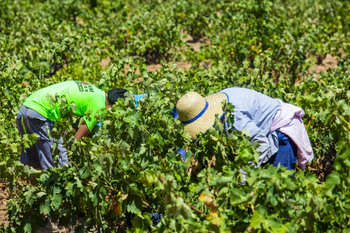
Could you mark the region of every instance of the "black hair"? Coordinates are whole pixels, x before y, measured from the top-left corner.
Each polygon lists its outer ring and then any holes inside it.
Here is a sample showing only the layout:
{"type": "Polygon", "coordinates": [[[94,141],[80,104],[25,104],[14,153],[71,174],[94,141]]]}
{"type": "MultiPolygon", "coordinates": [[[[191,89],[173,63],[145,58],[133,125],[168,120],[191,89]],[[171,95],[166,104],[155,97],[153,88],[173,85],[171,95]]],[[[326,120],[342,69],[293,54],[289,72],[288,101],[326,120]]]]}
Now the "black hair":
{"type": "Polygon", "coordinates": [[[116,103],[119,98],[121,98],[125,99],[125,94],[128,90],[121,88],[115,88],[117,89],[113,89],[109,91],[108,92],[108,100],[109,104],[113,105],[114,104],[116,103]]]}

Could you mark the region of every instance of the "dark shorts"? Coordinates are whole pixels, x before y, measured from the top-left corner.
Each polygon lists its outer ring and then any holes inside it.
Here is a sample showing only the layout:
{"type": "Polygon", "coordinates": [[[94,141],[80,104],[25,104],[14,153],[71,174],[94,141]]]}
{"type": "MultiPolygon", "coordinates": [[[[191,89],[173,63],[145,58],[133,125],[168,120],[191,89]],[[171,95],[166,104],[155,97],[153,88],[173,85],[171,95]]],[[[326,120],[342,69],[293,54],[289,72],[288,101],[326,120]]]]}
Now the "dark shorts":
{"type": "Polygon", "coordinates": [[[293,170],[295,169],[295,165],[297,161],[297,148],[294,142],[285,134],[278,131],[276,131],[278,137],[279,143],[279,148],[276,154],[275,154],[268,160],[267,164],[273,164],[276,168],[279,164],[285,167],[289,170],[293,170]]]}
{"type": "MultiPolygon", "coordinates": [[[[38,135],[38,139],[36,143],[31,147],[21,151],[20,160],[24,165],[28,165],[33,167],[37,169],[47,169],[54,166],[51,150],[55,143],[53,138],[49,136],[49,131],[50,133],[55,123],[43,116],[37,112],[31,109],[24,106],[21,106],[16,118],[17,127],[21,135],[34,133],[38,135]]],[[[63,145],[63,141],[62,136],[58,141],[58,147],[60,158],[58,164],[60,166],[68,164],[67,151],[63,145]]]]}

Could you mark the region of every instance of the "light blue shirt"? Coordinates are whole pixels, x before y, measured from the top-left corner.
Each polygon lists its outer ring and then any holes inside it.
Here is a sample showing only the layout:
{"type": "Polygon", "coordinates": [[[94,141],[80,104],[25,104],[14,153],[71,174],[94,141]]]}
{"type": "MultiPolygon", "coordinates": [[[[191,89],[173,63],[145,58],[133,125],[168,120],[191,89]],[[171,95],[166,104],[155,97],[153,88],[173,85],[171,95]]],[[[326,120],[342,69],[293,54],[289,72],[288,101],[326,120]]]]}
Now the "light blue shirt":
{"type": "MultiPolygon", "coordinates": [[[[252,138],[252,141],[258,142],[260,146],[257,148],[262,152],[260,153],[258,167],[263,163],[267,162],[270,157],[278,151],[278,140],[275,132],[269,133],[273,120],[276,114],[281,107],[277,99],[274,99],[256,91],[244,88],[233,87],[222,90],[221,92],[226,94],[228,98],[228,102],[234,105],[235,109],[234,115],[235,117],[233,126],[240,131],[246,130],[252,138]]],[[[225,127],[227,130],[229,126],[225,120],[225,127]]]]}

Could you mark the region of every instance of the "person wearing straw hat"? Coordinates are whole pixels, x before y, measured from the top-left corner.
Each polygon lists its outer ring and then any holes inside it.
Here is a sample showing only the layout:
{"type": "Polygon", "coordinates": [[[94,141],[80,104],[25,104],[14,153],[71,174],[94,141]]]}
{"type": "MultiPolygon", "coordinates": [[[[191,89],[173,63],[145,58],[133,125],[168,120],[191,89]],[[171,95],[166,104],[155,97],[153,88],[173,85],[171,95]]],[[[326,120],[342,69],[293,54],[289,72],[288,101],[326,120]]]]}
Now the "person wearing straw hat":
{"type": "Polygon", "coordinates": [[[305,115],[304,110],[296,106],[284,102],[278,99],[274,99],[261,93],[245,88],[231,87],[214,94],[204,97],[196,92],[190,92],[181,97],[176,104],[176,108],[180,121],[183,123],[185,131],[189,133],[192,139],[196,139],[198,133],[205,133],[208,129],[214,125],[215,116],[217,113],[224,124],[225,132],[230,126],[224,118],[224,112],[221,104],[224,100],[235,106],[234,117],[234,126],[236,130],[243,131],[244,128],[250,135],[252,140],[259,143],[259,148],[260,153],[258,165],[272,164],[277,167],[280,164],[291,170],[295,168],[297,162],[300,169],[304,170],[306,166],[313,158],[313,153],[307,132],[301,118],[305,115]]]}

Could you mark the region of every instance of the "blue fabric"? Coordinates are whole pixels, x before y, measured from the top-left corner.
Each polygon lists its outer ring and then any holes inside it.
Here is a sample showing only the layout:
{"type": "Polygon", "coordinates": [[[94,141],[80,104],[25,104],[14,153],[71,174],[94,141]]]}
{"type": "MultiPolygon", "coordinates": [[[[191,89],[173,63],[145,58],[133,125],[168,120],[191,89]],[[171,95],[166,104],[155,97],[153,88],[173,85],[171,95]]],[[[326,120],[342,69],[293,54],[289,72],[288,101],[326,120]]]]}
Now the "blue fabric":
{"type": "MultiPolygon", "coordinates": [[[[18,130],[21,135],[34,133],[38,135],[38,140],[34,145],[29,148],[25,149],[26,150],[21,149],[20,162],[26,165],[32,166],[36,169],[41,169],[45,170],[49,168],[54,166],[51,150],[54,145],[54,138],[50,137],[49,133],[54,126],[54,122],[47,119],[43,116],[37,112],[29,108],[22,106],[19,111],[16,120],[18,130]]],[[[58,166],[62,166],[68,163],[67,151],[63,144],[62,136],[58,141],[58,148],[60,157],[58,166]]]]}
{"type": "Polygon", "coordinates": [[[276,131],[278,138],[279,144],[279,148],[276,154],[275,154],[269,159],[267,163],[272,164],[276,167],[280,164],[282,166],[287,167],[288,170],[294,170],[297,160],[297,148],[294,142],[285,134],[281,132],[277,131],[276,131]]]}
{"type": "Polygon", "coordinates": [[[178,113],[175,107],[174,110],[173,108],[171,113],[170,113],[173,117],[174,120],[179,117],[178,113]]]}
{"type": "Polygon", "coordinates": [[[184,161],[186,161],[186,155],[185,157],[186,152],[187,151],[180,148],[178,148],[178,152],[181,156],[184,161]]]}
{"type": "Polygon", "coordinates": [[[136,106],[135,107],[139,106],[138,105],[138,101],[142,99],[148,95],[146,94],[140,94],[136,95],[133,95],[134,97],[135,102],[136,106]]]}

